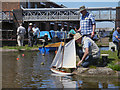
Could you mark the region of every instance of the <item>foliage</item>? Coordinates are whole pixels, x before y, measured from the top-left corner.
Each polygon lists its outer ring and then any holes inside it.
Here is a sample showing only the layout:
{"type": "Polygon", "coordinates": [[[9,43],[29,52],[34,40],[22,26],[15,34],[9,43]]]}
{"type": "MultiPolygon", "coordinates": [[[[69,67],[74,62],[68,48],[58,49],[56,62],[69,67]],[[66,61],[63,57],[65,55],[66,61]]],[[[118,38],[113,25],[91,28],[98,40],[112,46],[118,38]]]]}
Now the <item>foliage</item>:
{"type": "MultiPolygon", "coordinates": [[[[103,54],[109,54],[108,58],[109,62],[107,65],[107,67],[108,67],[114,70],[119,71],[120,71],[120,65],[117,63],[120,63],[120,59],[118,59],[117,55],[117,51],[113,52],[109,50],[110,51],[101,51],[101,54],[105,53],[103,54]]],[[[101,58],[102,58],[102,57],[101,56],[101,58]]]]}
{"type": "Polygon", "coordinates": [[[110,63],[109,65],[108,63],[108,67],[114,70],[119,71],[120,71],[120,65],[118,63],[118,65],[113,63],[110,63]]]}
{"type": "Polygon", "coordinates": [[[92,65],[90,66],[88,67],[90,68],[97,69],[95,68],[97,67],[92,65]]]}

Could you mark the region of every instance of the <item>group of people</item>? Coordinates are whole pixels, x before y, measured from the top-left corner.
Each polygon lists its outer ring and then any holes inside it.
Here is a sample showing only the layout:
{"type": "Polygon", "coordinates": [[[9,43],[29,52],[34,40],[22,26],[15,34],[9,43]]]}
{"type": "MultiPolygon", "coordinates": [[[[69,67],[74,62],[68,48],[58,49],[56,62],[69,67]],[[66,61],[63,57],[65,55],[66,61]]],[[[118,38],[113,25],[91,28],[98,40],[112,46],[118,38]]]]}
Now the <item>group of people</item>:
{"type": "MultiPolygon", "coordinates": [[[[76,43],[78,43],[82,45],[82,53],[79,52],[79,49],[78,52],[77,52],[80,57],[81,60],[77,63],[77,66],[81,65],[80,64],[84,67],[87,67],[92,64],[95,64],[100,57],[100,50],[99,48],[93,40],[93,39],[95,32],[96,25],[94,16],[86,10],[85,6],[81,6],[79,9],[79,13],[83,14],[82,15],[80,19],[80,27],[79,29],[74,31],[75,30],[72,30],[68,33],[75,39],[76,43]]],[[[33,37],[35,40],[34,44],[36,45],[37,43],[37,33],[41,34],[38,32],[40,31],[38,27],[37,27],[35,23],[33,28],[32,25],[32,23],[30,23],[28,29],[29,45],[29,46],[33,46],[33,37]]],[[[118,53],[120,50],[120,29],[118,26],[117,29],[113,34],[113,42],[117,45],[118,49],[118,53]]],[[[24,38],[24,34],[26,33],[25,27],[24,29],[22,26],[20,26],[17,31],[18,35],[18,45],[21,46],[23,45],[23,41],[20,41],[20,38],[24,38]]],[[[118,55],[119,57],[119,52],[118,55]]]]}
{"type": "MultiPolygon", "coordinates": [[[[32,23],[29,23],[28,30],[28,46],[31,47],[34,45],[37,45],[37,38],[38,32],[40,36],[40,31],[36,24],[34,24],[34,27],[32,23]]],[[[23,46],[24,38],[25,33],[26,35],[26,29],[22,26],[21,22],[20,25],[17,30],[17,38],[18,46],[23,46]]],[[[39,37],[39,36],[38,35],[38,37],[39,37]]]]}

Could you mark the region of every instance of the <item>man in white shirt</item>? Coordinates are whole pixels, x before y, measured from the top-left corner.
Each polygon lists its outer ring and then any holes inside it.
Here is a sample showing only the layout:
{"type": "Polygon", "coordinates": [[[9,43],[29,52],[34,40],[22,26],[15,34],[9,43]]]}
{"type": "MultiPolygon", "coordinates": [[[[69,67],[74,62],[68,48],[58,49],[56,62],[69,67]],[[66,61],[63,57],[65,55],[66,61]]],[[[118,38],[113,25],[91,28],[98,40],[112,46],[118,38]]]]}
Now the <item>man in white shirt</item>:
{"type": "Polygon", "coordinates": [[[40,35],[40,31],[36,24],[35,23],[33,29],[32,27],[33,33],[34,45],[37,45],[37,38],[38,32],[39,34],[38,38],[40,35]]]}
{"type": "Polygon", "coordinates": [[[82,44],[82,48],[84,53],[81,60],[78,62],[77,66],[81,65],[80,64],[84,67],[88,67],[89,65],[94,63],[98,61],[94,61],[100,58],[100,51],[98,47],[95,43],[91,38],[86,36],[82,37],[83,36],[79,34],[81,33],[76,33],[74,36],[74,40],[75,38],[76,43],[82,44]]]}
{"type": "Polygon", "coordinates": [[[17,38],[18,46],[23,46],[24,38],[25,33],[26,35],[26,30],[22,25],[22,23],[21,23],[17,30],[17,38]]]}

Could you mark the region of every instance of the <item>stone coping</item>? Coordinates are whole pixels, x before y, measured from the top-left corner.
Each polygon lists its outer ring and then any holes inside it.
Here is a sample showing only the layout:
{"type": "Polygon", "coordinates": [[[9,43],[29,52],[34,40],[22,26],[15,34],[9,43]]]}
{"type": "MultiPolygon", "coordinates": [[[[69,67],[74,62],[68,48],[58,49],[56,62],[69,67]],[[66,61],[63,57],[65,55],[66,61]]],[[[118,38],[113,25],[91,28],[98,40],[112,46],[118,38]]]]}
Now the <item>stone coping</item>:
{"type": "Polygon", "coordinates": [[[84,76],[99,76],[97,75],[106,76],[106,75],[109,76],[116,76],[116,77],[120,76],[120,71],[115,71],[110,68],[104,67],[88,68],[79,67],[77,70],[73,71],[73,74],[84,76]]]}

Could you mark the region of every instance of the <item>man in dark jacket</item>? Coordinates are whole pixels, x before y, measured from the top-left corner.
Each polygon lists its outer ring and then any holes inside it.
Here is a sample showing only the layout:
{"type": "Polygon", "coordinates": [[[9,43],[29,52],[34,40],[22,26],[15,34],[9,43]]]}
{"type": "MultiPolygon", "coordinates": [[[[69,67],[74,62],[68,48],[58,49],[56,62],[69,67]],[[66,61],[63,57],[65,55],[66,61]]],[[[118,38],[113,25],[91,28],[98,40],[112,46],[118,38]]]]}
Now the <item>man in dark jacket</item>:
{"type": "Polygon", "coordinates": [[[32,27],[32,23],[30,23],[28,29],[28,45],[29,47],[33,47],[33,32],[32,27]]]}

